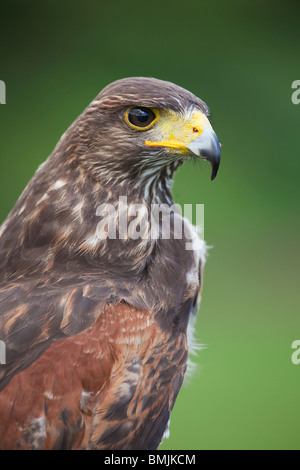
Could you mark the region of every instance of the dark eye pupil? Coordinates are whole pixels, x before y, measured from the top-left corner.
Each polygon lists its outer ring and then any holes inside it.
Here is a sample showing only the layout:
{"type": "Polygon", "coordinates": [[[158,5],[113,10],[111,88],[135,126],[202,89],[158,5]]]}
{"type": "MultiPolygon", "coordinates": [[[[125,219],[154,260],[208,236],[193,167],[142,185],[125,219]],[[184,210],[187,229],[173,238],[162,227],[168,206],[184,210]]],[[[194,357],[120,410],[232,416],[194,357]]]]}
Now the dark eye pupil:
{"type": "Polygon", "coordinates": [[[135,126],[143,128],[144,127],[146,127],[151,124],[151,122],[155,119],[155,115],[153,111],[151,109],[143,107],[139,107],[137,108],[133,108],[129,111],[128,116],[128,118],[129,122],[135,126]]]}

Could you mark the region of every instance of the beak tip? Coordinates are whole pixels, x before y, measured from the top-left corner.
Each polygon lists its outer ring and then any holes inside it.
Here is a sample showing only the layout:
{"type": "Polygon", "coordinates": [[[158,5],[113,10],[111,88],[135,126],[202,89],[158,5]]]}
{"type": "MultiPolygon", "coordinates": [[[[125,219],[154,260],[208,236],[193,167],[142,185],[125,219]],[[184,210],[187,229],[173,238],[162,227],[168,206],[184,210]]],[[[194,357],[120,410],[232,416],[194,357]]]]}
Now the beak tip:
{"type": "Polygon", "coordinates": [[[213,181],[217,175],[220,163],[221,155],[221,146],[215,133],[210,129],[208,129],[203,132],[203,134],[192,142],[188,147],[194,154],[210,162],[212,170],[211,173],[211,181],[213,181]]]}
{"type": "Polygon", "coordinates": [[[212,169],[211,174],[211,181],[212,181],[216,178],[218,171],[220,163],[220,153],[219,153],[216,158],[211,160],[211,165],[212,169]]]}
{"type": "Polygon", "coordinates": [[[219,169],[213,168],[211,174],[211,181],[212,181],[216,178],[218,170],[219,169]]]}

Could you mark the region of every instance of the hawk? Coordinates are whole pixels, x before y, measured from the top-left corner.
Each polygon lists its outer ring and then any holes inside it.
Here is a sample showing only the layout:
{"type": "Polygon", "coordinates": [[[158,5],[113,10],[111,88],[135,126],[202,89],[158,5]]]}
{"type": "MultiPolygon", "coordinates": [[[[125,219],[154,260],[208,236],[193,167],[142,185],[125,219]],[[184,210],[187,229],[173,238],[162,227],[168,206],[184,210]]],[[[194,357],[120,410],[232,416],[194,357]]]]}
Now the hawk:
{"type": "Polygon", "coordinates": [[[164,236],[161,213],[156,221],[156,237],[138,236],[149,219],[152,205],[169,209],[173,204],[171,187],[174,171],[186,160],[199,157],[212,163],[212,179],[216,176],[220,160],[220,145],[208,119],[209,111],[205,103],[188,91],[169,82],[151,78],[134,77],[115,81],[105,87],[63,135],[52,153],[30,181],[0,230],[0,340],[5,344],[6,360],[0,367],[0,448],[8,449],[156,449],[167,431],[171,411],[184,378],[188,359],[190,326],[198,306],[205,255],[204,245],[186,250],[187,241],[195,242],[195,232],[179,212],[171,211],[169,237],[164,236]],[[137,213],[130,212],[132,205],[148,209],[147,216],[133,218],[137,213]],[[116,236],[109,237],[108,222],[116,222],[116,236]],[[175,236],[175,224],[185,224],[182,237],[175,236]],[[99,224],[101,214],[106,216],[106,226],[99,224]],[[107,208],[122,208],[112,216],[107,208]],[[134,222],[136,231],[129,230],[129,221],[134,222]],[[127,230],[121,229],[124,213],[127,230]],[[124,211],[125,201],[130,210],[124,211]]]}

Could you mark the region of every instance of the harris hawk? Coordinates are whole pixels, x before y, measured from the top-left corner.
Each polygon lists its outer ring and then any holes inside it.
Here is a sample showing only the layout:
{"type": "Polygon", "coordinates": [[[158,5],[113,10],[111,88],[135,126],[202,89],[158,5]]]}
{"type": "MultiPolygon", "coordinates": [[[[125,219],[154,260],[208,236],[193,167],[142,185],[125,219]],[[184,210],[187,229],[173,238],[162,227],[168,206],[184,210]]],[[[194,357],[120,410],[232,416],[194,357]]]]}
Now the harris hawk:
{"type": "MultiPolygon", "coordinates": [[[[205,103],[190,92],[169,82],[151,78],[134,77],[118,80],[105,87],[63,135],[47,161],[40,166],[0,229],[0,339],[5,344],[6,356],[5,364],[0,364],[0,449],[156,449],[167,431],[171,411],[185,375],[188,357],[189,328],[197,310],[206,248],[185,249],[187,241],[195,242],[195,235],[191,225],[178,213],[173,212],[173,218],[186,225],[181,237],[175,237],[174,223],[170,229],[170,237],[164,237],[159,222],[157,237],[105,236],[99,232],[99,206],[119,207],[125,196],[128,203],[149,208],[154,204],[169,208],[173,205],[171,187],[174,171],[186,160],[199,157],[210,162],[212,167],[212,179],[216,176],[220,160],[220,145],[208,119],[209,111],[205,103]]],[[[115,222],[119,223],[123,212],[116,212],[115,222]]],[[[127,211],[127,222],[134,219],[127,211]]]]}

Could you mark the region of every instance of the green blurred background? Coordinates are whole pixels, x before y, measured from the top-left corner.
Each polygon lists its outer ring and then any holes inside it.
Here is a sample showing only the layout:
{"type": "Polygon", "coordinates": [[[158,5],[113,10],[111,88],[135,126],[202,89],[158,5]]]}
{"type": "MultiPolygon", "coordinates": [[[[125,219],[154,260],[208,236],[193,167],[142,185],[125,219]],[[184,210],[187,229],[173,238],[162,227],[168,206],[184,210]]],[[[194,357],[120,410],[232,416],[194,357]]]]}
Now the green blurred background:
{"type": "Polygon", "coordinates": [[[209,165],[188,163],[179,170],[175,178],[174,196],[177,203],[205,203],[205,237],[211,248],[206,267],[202,303],[197,323],[197,339],[206,346],[193,360],[198,363],[195,373],[181,391],[171,418],[171,437],[162,444],[161,449],[300,449],[300,366],[291,362],[291,343],[300,337],[299,292],[299,235],[300,157],[299,153],[300,107],[291,102],[291,83],[300,78],[300,36],[299,23],[300,3],[289,1],[219,1],[173,0],[144,2],[138,1],[61,1],[42,2],[2,0],[0,8],[0,79],[6,82],[8,104],[0,106],[0,222],[4,219],[36,169],[47,157],[64,131],[103,87],[113,80],[128,76],[151,76],[172,81],[188,89],[206,101],[212,111],[212,122],[222,144],[222,162],[217,179],[211,183],[209,165]]]}

